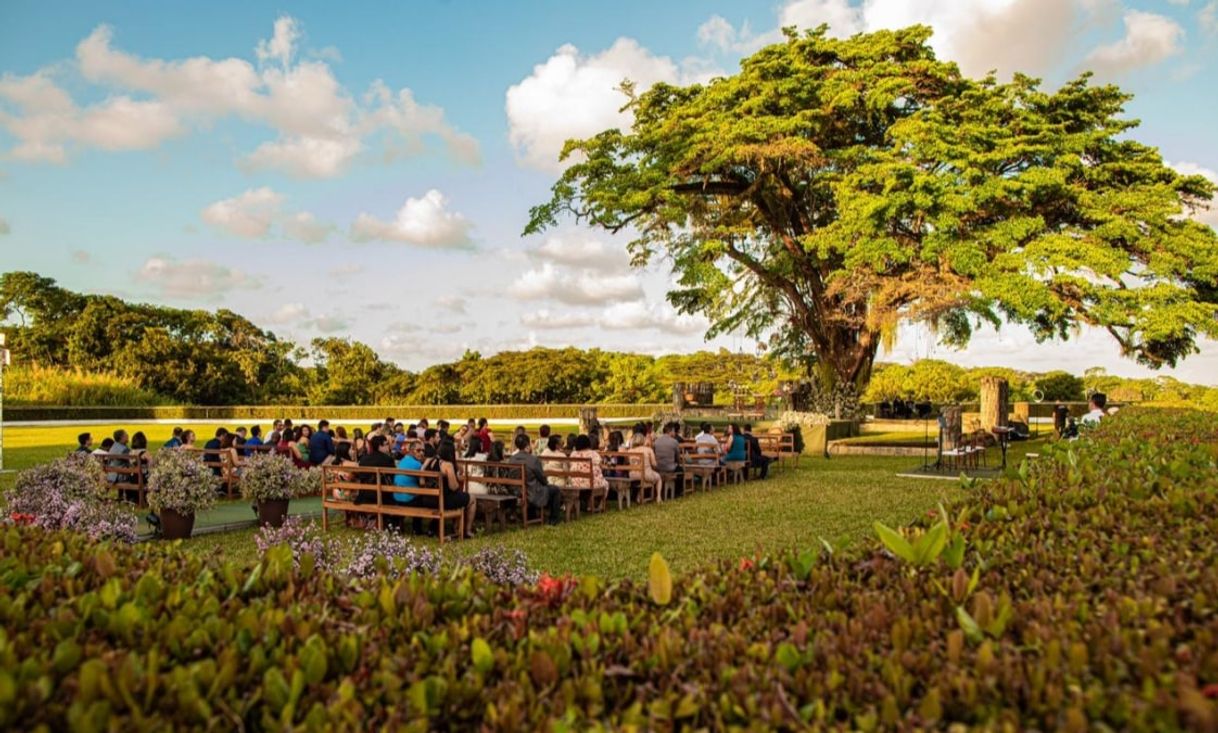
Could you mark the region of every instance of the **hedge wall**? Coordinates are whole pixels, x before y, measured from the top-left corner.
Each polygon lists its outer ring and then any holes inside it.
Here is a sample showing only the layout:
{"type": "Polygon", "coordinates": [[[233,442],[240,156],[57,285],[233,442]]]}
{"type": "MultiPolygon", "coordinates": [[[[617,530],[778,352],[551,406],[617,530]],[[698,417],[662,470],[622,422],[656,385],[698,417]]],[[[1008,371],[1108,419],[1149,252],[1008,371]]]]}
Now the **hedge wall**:
{"type": "MultiPolygon", "coordinates": [[[[4,418],[8,421],[175,419],[226,420],[274,419],[280,417],[310,420],[325,419],[338,420],[378,420],[390,415],[400,419],[416,419],[424,416],[450,418],[485,417],[489,419],[524,419],[577,418],[580,404],[535,404],[531,405],[443,405],[409,406],[303,406],[295,405],[243,406],[88,407],[36,407],[26,406],[4,407],[4,418]]],[[[663,404],[606,404],[596,405],[600,419],[647,416],[671,406],[663,404]]]]}
{"type": "Polygon", "coordinates": [[[1211,416],[1126,410],[1080,442],[1052,447],[1021,479],[976,486],[964,501],[899,533],[877,526],[884,540],[836,554],[816,540],[798,552],[729,561],[674,580],[656,560],[647,583],[548,578],[515,591],[459,570],[445,577],[377,575],[358,583],[312,569],[308,558],[294,571],[291,554],[274,549],[258,565],[179,552],[174,546],[95,546],[75,536],[12,527],[0,530],[0,727],[93,731],[189,728],[306,730],[385,729],[581,730],[586,729],[943,729],[954,723],[1000,730],[1213,730],[1218,722],[1218,433],[1211,416]]]}

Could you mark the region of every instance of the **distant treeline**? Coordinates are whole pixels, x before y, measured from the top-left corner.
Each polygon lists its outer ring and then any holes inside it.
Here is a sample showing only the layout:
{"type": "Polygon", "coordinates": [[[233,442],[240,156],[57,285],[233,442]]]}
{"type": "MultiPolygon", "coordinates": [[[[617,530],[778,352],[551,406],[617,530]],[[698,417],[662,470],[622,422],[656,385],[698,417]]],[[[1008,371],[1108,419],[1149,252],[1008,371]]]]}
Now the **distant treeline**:
{"type": "MultiPolygon", "coordinates": [[[[130,303],[113,296],[80,294],[59,287],[54,280],[24,271],[0,275],[0,314],[16,364],[6,371],[5,399],[11,404],[80,406],[85,405],[468,405],[582,403],[662,403],[671,400],[673,383],[712,382],[716,388],[716,402],[730,405],[734,391],[748,396],[773,394],[782,381],[798,379],[801,372],[775,359],[723,350],[657,357],[599,350],[539,348],[484,357],[469,351],[458,361],[434,365],[416,373],[382,360],[370,346],[340,338],[317,338],[306,348],[281,339],[227,309],[213,312],[130,303]]],[[[1104,391],[1119,401],[1179,401],[1218,406],[1218,389],[1184,384],[1169,378],[1129,380],[1092,370],[1081,377],[1062,372],[1038,374],[1003,368],[963,368],[938,360],[923,360],[911,366],[879,364],[863,399],[867,402],[901,399],[941,403],[976,399],[981,376],[1006,376],[1017,399],[1082,400],[1089,389],[1104,391]]]]}

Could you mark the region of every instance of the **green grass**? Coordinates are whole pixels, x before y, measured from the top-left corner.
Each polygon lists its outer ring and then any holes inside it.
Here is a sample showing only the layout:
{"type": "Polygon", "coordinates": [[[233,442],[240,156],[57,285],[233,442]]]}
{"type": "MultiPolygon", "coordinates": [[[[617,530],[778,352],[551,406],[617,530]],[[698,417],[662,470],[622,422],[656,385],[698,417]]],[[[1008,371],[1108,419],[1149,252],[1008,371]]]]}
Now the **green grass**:
{"type": "Polygon", "coordinates": [[[867,433],[838,441],[844,443],[853,445],[906,446],[920,447],[927,445],[934,447],[937,443],[937,435],[933,433],[928,436],[924,431],[910,432],[890,432],[867,433]]]}
{"type": "MultiPolygon", "coordinates": [[[[875,520],[891,525],[904,524],[962,491],[955,482],[897,477],[897,473],[914,467],[909,458],[866,457],[802,458],[798,469],[778,471],[768,481],[755,481],[696,494],[674,501],[583,517],[578,521],[557,526],[493,532],[470,541],[451,544],[445,551],[465,554],[493,544],[523,550],[534,567],[552,573],[594,574],[606,578],[645,578],[647,562],[653,552],[660,551],[676,571],[687,571],[718,559],[750,556],[756,551],[774,552],[789,547],[812,547],[822,537],[838,548],[872,535],[875,520]]],[[[72,447],[77,428],[30,427],[6,429],[6,466],[19,469],[60,456],[72,447]]],[[[181,545],[185,552],[216,553],[255,562],[254,529],[195,537],[181,545]]],[[[154,446],[168,437],[172,426],[142,426],[154,446]]],[[[1015,466],[1023,454],[1036,443],[1013,446],[1010,461],[1015,466]]],[[[88,429],[99,435],[114,429],[94,426],[88,429]]],[[[215,426],[192,425],[202,435],[215,426]]],[[[5,486],[11,485],[13,474],[7,474],[5,486]]],[[[334,532],[352,532],[340,526],[334,532]]]]}

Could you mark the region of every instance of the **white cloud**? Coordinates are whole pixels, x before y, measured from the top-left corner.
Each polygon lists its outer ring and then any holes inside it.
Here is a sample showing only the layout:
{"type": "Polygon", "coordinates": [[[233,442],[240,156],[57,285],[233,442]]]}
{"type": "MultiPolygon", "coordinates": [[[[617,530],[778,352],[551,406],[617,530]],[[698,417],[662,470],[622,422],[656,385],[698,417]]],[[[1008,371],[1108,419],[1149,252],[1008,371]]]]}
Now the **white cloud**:
{"type": "Polygon", "coordinates": [[[470,237],[471,223],[461,213],[447,211],[448,200],[439,190],[431,189],[420,198],[407,198],[392,221],[383,221],[368,213],[360,213],[353,224],[351,231],[352,238],[357,241],[368,241],[377,240],[402,242],[426,247],[453,248],[473,246],[470,237]]]}
{"type": "Polygon", "coordinates": [[[568,234],[549,236],[537,247],[529,252],[532,258],[539,261],[608,272],[628,270],[629,266],[629,258],[623,246],[607,245],[602,241],[582,231],[568,234]]]}
{"type": "Polygon", "coordinates": [[[830,34],[836,37],[847,37],[864,30],[863,9],[852,6],[845,0],[793,0],[781,8],[779,18],[779,27],[794,26],[809,29],[828,23],[830,34]]]}
{"type": "Polygon", "coordinates": [[[217,231],[248,239],[266,238],[272,235],[274,226],[279,225],[283,236],[310,244],[322,242],[336,229],[332,224],[318,221],[313,214],[306,212],[289,213],[284,211],[285,196],[267,187],[248,190],[237,196],[215,202],[204,208],[201,214],[202,220],[217,231]]]}
{"type": "Polygon", "coordinates": [[[204,55],[175,61],[140,57],[112,47],[113,33],[109,26],[99,26],[76,47],[76,65],[85,79],[97,85],[149,96],[139,101],[120,95],[81,109],[52,81],[53,66],[25,77],[6,75],[0,79],[0,98],[19,110],[15,113],[0,109],[0,122],[18,141],[9,154],[21,158],[64,162],[73,148],[123,150],[155,148],[170,137],[184,133],[190,124],[204,127],[217,120],[232,117],[270,128],[277,134],[240,161],[250,169],[272,168],[303,177],[337,176],[375,142],[387,158],[423,151],[425,138],[437,138],[456,159],[477,162],[478,142],[447,123],[442,108],[417,103],[408,88],[394,93],[378,80],[359,102],[338,82],[325,60],[296,60],[300,29],[294,18],[283,16],[276,21],[272,38],[260,42],[255,50],[259,66],[241,58],[213,59],[204,55]]]}
{"type": "Polygon", "coordinates": [[[11,229],[10,225],[6,219],[0,216],[0,236],[7,235],[11,233],[11,229]]]}
{"type": "Polygon", "coordinates": [[[847,0],[789,0],[778,9],[777,27],[761,33],[752,33],[746,24],[738,29],[719,16],[712,16],[699,30],[699,38],[705,44],[736,53],[750,53],[763,45],[783,40],[778,28],[792,26],[806,30],[826,23],[831,37],[847,37],[859,32],[904,28],[914,24],[930,25],[935,31],[930,43],[941,57],[956,61],[964,73],[977,77],[995,69],[1003,77],[1017,71],[1041,75],[1054,69],[1076,49],[1078,36],[1091,26],[1106,20],[1112,3],[1104,0],[875,0],[852,3],[847,0]]]}
{"type": "Polygon", "coordinates": [[[349,326],[348,322],[344,319],[338,316],[326,314],[318,317],[312,320],[310,324],[319,331],[326,334],[347,330],[349,326]]]}
{"type": "Polygon", "coordinates": [[[573,271],[545,262],[541,267],[528,270],[507,288],[510,295],[521,300],[551,299],[571,305],[596,305],[640,299],[644,296],[640,280],[634,274],[604,275],[591,270],[573,271]]]}
{"type": "Polygon", "coordinates": [[[289,66],[296,42],[301,35],[295,19],[287,16],[283,16],[276,20],[272,39],[260,41],[256,49],[256,54],[260,62],[278,61],[284,67],[289,66]]]}
{"type": "Polygon", "coordinates": [[[1095,49],[1085,58],[1084,65],[1100,74],[1111,76],[1121,74],[1155,64],[1181,52],[1185,30],[1173,20],[1165,16],[1130,9],[1123,15],[1125,34],[1121,40],[1095,49]]]}
{"type": "Polygon", "coordinates": [[[1211,35],[1218,34],[1218,0],[1212,0],[1200,9],[1197,14],[1197,18],[1198,24],[1206,33],[1211,35]]]}
{"type": "Polygon", "coordinates": [[[0,79],[0,101],[7,101],[16,111],[11,113],[0,106],[0,123],[17,141],[8,154],[19,160],[64,163],[67,159],[69,146],[76,145],[111,151],[152,149],[185,131],[172,108],[158,101],[137,101],[125,96],[115,96],[82,108],[76,105],[46,72],[41,71],[26,77],[4,74],[0,79]]]}
{"type": "Polygon", "coordinates": [[[324,242],[335,229],[334,224],[318,221],[310,212],[298,212],[288,216],[283,222],[283,231],[287,237],[311,244],[324,242]]]}
{"type": "Polygon", "coordinates": [[[592,326],[597,322],[596,318],[588,314],[573,312],[554,312],[546,309],[524,313],[520,319],[520,324],[528,328],[541,329],[561,329],[582,328],[592,326]]]}
{"type": "MultiPolygon", "coordinates": [[[[1182,174],[1189,175],[1201,175],[1218,186],[1218,172],[1191,162],[1184,162],[1172,163],[1168,162],[1170,167],[1182,174]]],[[[1200,222],[1207,224],[1218,229],[1218,196],[1211,200],[1209,209],[1194,211],[1193,218],[1200,222]]]]}
{"type": "Polygon", "coordinates": [[[327,272],[331,276],[340,279],[345,279],[363,273],[364,269],[362,266],[355,263],[343,263],[332,268],[327,272]]]}
{"type": "Polygon", "coordinates": [[[455,314],[466,314],[467,310],[467,302],[465,298],[459,296],[449,295],[436,297],[436,305],[455,314]]]}
{"type": "Polygon", "coordinates": [[[629,127],[633,116],[621,109],[628,99],[619,90],[622,82],[629,79],[640,93],[657,82],[689,83],[713,73],[695,60],[680,65],[667,56],[656,56],[631,38],[619,38],[609,49],[591,56],[584,55],[572,44],[563,45],[545,62],[534,67],[532,74],[509,88],[506,94],[506,111],[509,123],[509,138],[522,164],[547,171],[559,171],[564,165],[557,159],[566,140],[574,138],[586,138],[607,129],[629,127]]]}
{"type": "Polygon", "coordinates": [[[146,260],[134,276],[136,281],[147,283],[158,289],[164,297],[198,299],[214,298],[234,290],[256,288],[260,286],[257,280],[231,268],[201,259],[176,260],[172,257],[155,256],[146,260]]]}
{"type": "Polygon", "coordinates": [[[282,304],[267,320],[272,323],[278,325],[285,325],[299,323],[308,318],[309,314],[309,309],[302,303],[295,302],[282,304]]]}
{"type": "Polygon", "coordinates": [[[273,222],[278,216],[285,197],[269,188],[262,188],[248,190],[238,196],[216,202],[203,209],[201,217],[205,223],[219,230],[244,238],[264,238],[268,236],[273,222]]]}
{"type": "Polygon", "coordinates": [[[636,330],[651,328],[667,333],[683,335],[687,335],[706,332],[709,323],[702,317],[678,314],[666,305],[650,305],[637,301],[617,304],[607,309],[600,320],[602,327],[609,329],[636,330]]]}

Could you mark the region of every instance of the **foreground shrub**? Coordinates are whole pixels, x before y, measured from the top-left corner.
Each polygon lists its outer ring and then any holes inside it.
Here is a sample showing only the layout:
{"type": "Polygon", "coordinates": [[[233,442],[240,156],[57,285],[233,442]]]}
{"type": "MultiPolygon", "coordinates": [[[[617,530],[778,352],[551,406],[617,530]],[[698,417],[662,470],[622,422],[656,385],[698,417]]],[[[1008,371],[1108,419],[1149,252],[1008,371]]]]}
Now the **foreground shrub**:
{"type": "Polygon", "coordinates": [[[57,407],[102,406],[135,407],[173,404],[175,400],[140,386],[136,379],[106,372],[92,372],[76,369],[30,365],[18,365],[5,369],[5,406],[53,406],[57,407]]]}
{"type": "Polygon", "coordinates": [[[887,540],[836,553],[813,545],[779,556],[727,561],[690,575],[670,577],[662,561],[654,562],[647,584],[545,577],[534,586],[505,588],[468,569],[406,575],[378,566],[360,581],[294,560],[288,546],[272,547],[254,569],[216,557],[201,558],[161,546],[98,545],[78,535],[15,526],[0,531],[0,727],[94,730],[197,728],[578,730],[583,729],[909,729],[966,726],[1015,730],[1206,730],[1218,725],[1218,430],[1206,415],[1125,411],[1082,441],[1052,448],[1017,480],[979,485],[965,500],[892,535],[887,540]]]}
{"type": "Polygon", "coordinates": [[[108,484],[100,464],[90,455],[72,452],[69,456],[25,470],[18,474],[14,487],[8,497],[7,513],[12,521],[31,524],[44,529],[60,529],[82,532],[92,539],[113,539],[135,542],[137,521],[133,513],[117,499],[117,494],[108,484]]]}

